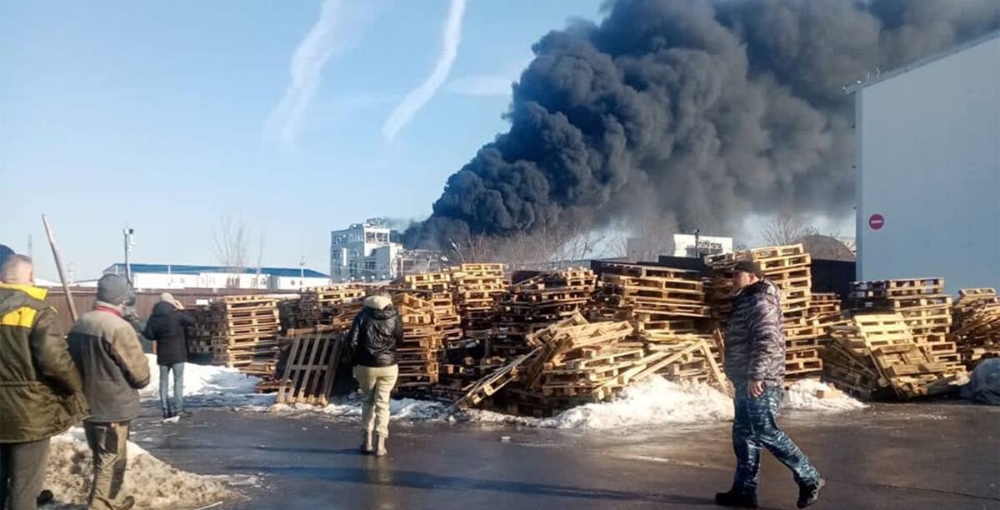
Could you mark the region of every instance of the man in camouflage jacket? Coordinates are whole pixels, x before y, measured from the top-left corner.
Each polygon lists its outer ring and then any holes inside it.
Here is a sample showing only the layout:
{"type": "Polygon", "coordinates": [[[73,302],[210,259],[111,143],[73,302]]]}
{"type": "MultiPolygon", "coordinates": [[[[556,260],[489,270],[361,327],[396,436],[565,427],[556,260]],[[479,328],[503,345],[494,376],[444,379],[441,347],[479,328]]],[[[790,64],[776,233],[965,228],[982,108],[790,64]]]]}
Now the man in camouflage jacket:
{"type": "Polygon", "coordinates": [[[765,447],[782,463],[791,470],[800,489],[798,508],[804,508],[816,502],[824,482],[807,458],[776,422],[783,391],[785,352],[779,289],[771,282],[763,278],[763,273],[755,263],[748,261],[737,262],[733,275],[735,294],[725,342],[725,372],[735,387],[734,405],[733,444],[738,463],[732,490],[715,495],[717,504],[734,507],[757,508],[757,490],[761,447],[765,447]]]}

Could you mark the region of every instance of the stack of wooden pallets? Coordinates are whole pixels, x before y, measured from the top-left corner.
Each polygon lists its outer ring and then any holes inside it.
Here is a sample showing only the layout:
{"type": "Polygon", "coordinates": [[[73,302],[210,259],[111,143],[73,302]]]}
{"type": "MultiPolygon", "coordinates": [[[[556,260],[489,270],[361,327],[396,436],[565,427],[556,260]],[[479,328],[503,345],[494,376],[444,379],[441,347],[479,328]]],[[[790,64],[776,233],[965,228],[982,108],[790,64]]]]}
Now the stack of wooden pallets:
{"type": "Polygon", "coordinates": [[[585,269],[543,273],[511,286],[498,302],[493,334],[487,345],[487,357],[498,356],[513,359],[530,351],[525,338],[530,335],[561,319],[571,316],[588,307],[595,287],[596,277],[592,271],[585,269]]]}
{"type": "Polygon", "coordinates": [[[819,328],[821,333],[821,339],[828,338],[829,329],[833,326],[844,325],[848,324],[848,318],[844,316],[841,306],[841,300],[838,294],[834,293],[811,293],[808,315],[808,321],[819,328]]]}
{"type": "Polygon", "coordinates": [[[983,359],[1000,357],[1000,300],[995,289],[989,288],[965,289],[959,291],[960,296],[953,306],[953,319],[952,331],[948,337],[949,341],[956,343],[963,361],[968,369],[972,370],[983,359]]]}
{"type": "Polygon", "coordinates": [[[403,278],[404,287],[408,289],[422,292],[421,298],[430,302],[435,320],[435,326],[437,333],[444,342],[454,342],[462,340],[461,318],[455,305],[451,278],[451,274],[446,272],[426,273],[408,275],[403,278]]]}
{"type": "Polygon", "coordinates": [[[831,343],[824,350],[824,378],[841,389],[866,399],[884,395],[893,395],[899,398],[906,399],[946,393],[955,389],[955,371],[949,368],[948,364],[932,360],[924,349],[915,342],[911,331],[900,314],[867,314],[853,316],[850,325],[831,327],[831,343]]]}
{"type": "Polygon", "coordinates": [[[439,358],[443,348],[442,338],[437,327],[433,303],[429,300],[416,297],[415,293],[404,291],[393,291],[393,303],[403,322],[404,336],[403,343],[397,346],[397,356],[399,367],[399,378],[396,386],[401,393],[411,394],[426,390],[438,382],[439,370],[439,358]]]}
{"type": "Polygon", "coordinates": [[[366,296],[366,287],[359,285],[341,285],[321,288],[308,289],[302,292],[298,305],[297,316],[294,322],[296,328],[303,328],[315,326],[321,324],[330,324],[339,307],[344,304],[360,301],[366,296]]]}
{"type": "Polygon", "coordinates": [[[192,354],[208,356],[212,364],[235,367],[255,373],[259,372],[261,368],[247,368],[256,363],[268,364],[273,362],[277,351],[278,339],[281,329],[277,306],[277,299],[266,296],[248,295],[250,296],[230,296],[222,297],[208,307],[199,307],[191,311],[196,323],[193,329],[193,337],[189,344],[189,350],[192,354]]]}
{"type": "Polygon", "coordinates": [[[849,310],[856,314],[876,312],[881,313],[898,313],[903,317],[916,342],[934,361],[948,364],[952,368],[961,368],[961,360],[956,344],[948,339],[951,328],[951,298],[944,293],[944,278],[919,278],[877,281],[851,282],[849,301],[849,310]]]}
{"type": "Polygon", "coordinates": [[[671,339],[677,336],[703,333],[711,329],[707,323],[711,310],[706,306],[704,282],[699,272],[662,267],[627,264],[603,264],[599,287],[593,296],[597,306],[595,312],[603,318],[631,321],[637,332],[653,342],[659,339],[671,339]]]}
{"type": "Polygon", "coordinates": [[[225,312],[227,330],[225,335],[228,351],[227,366],[238,367],[245,367],[257,362],[270,363],[275,359],[280,328],[276,299],[262,296],[228,296],[219,299],[219,303],[225,312]]]}
{"type": "Polygon", "coordinates": [[[504,264],[487,264],[463,264],[452,269],[451,274],[455,301],[461,321],[463,331],[466,338],[478,340],[484,340],[491,335],[496,302],[504,293],[507,289],[504,279],[504,264]]]}
{"type": "Polygon", "coordinates": [[[822,372],[822,360],[819,354],[824,329],[814,318],[811,297],[811,257],[800,244],[785,246],[768,247],[708,257],[707,261],[712,272],[709,288],[709,300],[713,308],[713,317],[724,323],[731,311],[732,285],[727,276],[739,260],[752,260],[760,267],[766,278],[776,285],[782,293],[781,303],[784,333],[786,341],[786,354],[785,379],[790,383],[801,378],[818,377],[822,372]]]}

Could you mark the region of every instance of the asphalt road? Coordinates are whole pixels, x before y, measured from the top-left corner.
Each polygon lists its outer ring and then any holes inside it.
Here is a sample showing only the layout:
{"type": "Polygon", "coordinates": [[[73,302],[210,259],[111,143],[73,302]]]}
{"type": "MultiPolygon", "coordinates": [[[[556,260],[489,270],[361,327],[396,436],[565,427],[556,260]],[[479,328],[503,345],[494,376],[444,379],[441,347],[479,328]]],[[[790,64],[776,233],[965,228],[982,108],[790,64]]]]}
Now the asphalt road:
{"type": "MultiPolygon", "coordinates": [[[[256,475],[260,484],[239,489],[248,499],[216,508],[247,509],[484,509],[675,509],[714,508],[713,494],[730,486],[734,461],[727,424],[645,431],[579,432],[492,425],[435,423],[393,424],[387,459],[358,455],[356,425],[312,416],[291,418],[261,413],[203,410],[178,425],[164,425],[151,419],[137,422],[134,440],[158,457],[182,469],[198,473],[256,475]]],[[[953,404],[897,404],[840,414],[790,413],[781,422],[829,481],[817,509],[924,509],[965,510],[1000,509],[1000,408],[953,404]]],[[[797,491],[789,473],[765,453],[760,494],[761,508],[794,508],[797,491]]]]}

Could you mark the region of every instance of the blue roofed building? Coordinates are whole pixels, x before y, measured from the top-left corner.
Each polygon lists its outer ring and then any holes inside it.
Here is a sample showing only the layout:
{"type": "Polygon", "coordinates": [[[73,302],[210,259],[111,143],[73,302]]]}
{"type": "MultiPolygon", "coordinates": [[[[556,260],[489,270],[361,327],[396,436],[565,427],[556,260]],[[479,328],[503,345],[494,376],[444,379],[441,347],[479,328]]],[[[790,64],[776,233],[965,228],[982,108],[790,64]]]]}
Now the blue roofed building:
{"type": "MultiPolygon", "coordinates": [[[[252,267],[237,269],[219,266],[157,264],[144,264],[132,263],[130,266],[133,285],[137,290],[184,289],[194,288],[207,289],[221,289],[228,288],[293,291],[308,288],[329,286],[331,281],[328,275],[303,267],[292,268],[252,267]]],[[[126,275],[126,265],[121,263],[116,263],[104,270],[102,274],[113,274],[126,275]]]]}

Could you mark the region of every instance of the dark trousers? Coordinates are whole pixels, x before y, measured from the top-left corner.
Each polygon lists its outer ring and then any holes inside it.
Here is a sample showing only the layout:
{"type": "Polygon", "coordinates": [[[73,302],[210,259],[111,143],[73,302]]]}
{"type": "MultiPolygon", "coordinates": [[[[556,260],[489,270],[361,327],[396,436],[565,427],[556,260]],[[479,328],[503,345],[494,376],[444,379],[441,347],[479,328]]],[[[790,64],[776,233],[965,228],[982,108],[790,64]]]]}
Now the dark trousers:
{"type": "Polygon", "coordinates": [[[127,446],[130,430],[130,422],[100,423],[85,421],[84,425],[87,441],[93,455],[94,479],[89,501],[89,509],[113,509],[119,497],[127,466],[127,446]]]}
{"type": "Polygon", "coordinates": [[[50,447],[50,439],[26,443],[0,444],[0,510],[36,510],[37,497],[42,489],[45,478],[47,463],[50,447]]]}
{"type": "Polygon", "coordinates": [[[766,387],[764,394],[756,398],[751,398],[747,393],[747,384],[736,384],[736,392],[734,400],[735,416],[733,427],[733,446],[738,461],[734,481],[734,489],[755,491],[758,484],[761,447],[767,448],[775,458],[792,471],[795,481],[800,485],[818,482],[819,475],[806,456],[789,437],[776,423],[783,391],[780,385],[766,387]]]}

